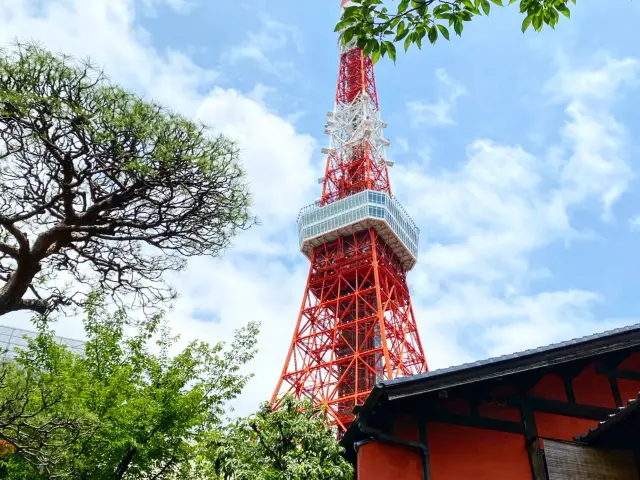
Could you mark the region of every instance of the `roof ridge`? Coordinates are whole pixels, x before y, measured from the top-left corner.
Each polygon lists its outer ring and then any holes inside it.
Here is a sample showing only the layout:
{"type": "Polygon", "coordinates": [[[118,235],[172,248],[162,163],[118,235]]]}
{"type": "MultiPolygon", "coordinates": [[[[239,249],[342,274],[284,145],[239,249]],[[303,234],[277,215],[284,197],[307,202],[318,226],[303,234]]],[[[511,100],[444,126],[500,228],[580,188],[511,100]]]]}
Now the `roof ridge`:
{"type": "Polygon", "coordinates": [[[640,323],[636,323],[631,325],[620,327],[605,331],[554,343],[509,354],[505,354],[500,356],[492,357],[465,363],[446,367],[410,376],[387,380],[380,382],[384,385],[389,385],[415,379],[419,379],[465,369],[478,366],[488,365],[515,358],[520,358],[539,353],[551,351],[555,349],[575,344],[585,343],[592,340],[602,339],[607,337],[640,329],[640,323]]]}

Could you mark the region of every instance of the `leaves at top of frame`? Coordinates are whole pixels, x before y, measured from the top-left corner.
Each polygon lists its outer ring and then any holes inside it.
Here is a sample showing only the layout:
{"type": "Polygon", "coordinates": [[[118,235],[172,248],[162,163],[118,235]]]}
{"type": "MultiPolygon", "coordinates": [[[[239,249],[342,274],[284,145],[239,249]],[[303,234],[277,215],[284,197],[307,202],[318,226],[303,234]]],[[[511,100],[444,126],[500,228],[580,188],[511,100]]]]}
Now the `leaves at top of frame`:
{"type": "Polygon", "coordinates": [[[376,49],[374,43],[366,50],[378,60],[391,50],[387,47],[380,47],[388,42],[397,43],[402,41],[406,52],[413,44],[420,49],[425,35],[434,45],[440,36],[449,41],[450,28],[460,37],[464,29],[464,23],[471,21],[477,16],[491,16],[492,6],[501,7],[517,4],[523,18],[520,29],[524,32],[530,27],[539,32],[546,26],[555,28],[561,15],[567,18],[571,17],[569,3],[576,4],[576,0],[399,0],[395,14],[390,13],[380,0],[358,0],[355,5],[346,8],[343,17],[335,29],[343,31],[342,42],[346,43],[355,38],[358,45],[367,46],[370,39],[376,39],[380,53],[375,55],[376,49]]]}

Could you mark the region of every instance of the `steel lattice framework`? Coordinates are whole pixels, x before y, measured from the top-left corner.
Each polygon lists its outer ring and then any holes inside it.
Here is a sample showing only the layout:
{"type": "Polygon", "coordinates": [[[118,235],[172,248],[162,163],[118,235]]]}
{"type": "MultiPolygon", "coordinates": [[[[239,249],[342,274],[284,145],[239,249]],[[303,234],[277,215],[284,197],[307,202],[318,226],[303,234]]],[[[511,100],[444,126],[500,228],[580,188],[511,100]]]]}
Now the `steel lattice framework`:
{"type": "MultiPolygon", "coordinates": [[[[330,134],[330,146],[322,151],[327,155],[322,195],[318,202],[302,209],[297,220],[301,250],[310,260],[311,266],[300,312],[283,370],[272,399],[276,405],[281,395],[288,392],[300,398],[311,398],[316,404],[326,406],[336,426],[343,432],[353,419],[353,408],[364,401],[374,385],[381,380],[416,374],[428,370],[419,336],[405,276],[417,260],[419,230],[391,193],[385,150],[389,143],[382,134],[386,125],[380,118],[373,63],[354,43],[341,46],[338,82],[334,111],[329,112],[325,133],[330,134]]],[[[342,9],[351,2],[342,0],[342,9]]]]}

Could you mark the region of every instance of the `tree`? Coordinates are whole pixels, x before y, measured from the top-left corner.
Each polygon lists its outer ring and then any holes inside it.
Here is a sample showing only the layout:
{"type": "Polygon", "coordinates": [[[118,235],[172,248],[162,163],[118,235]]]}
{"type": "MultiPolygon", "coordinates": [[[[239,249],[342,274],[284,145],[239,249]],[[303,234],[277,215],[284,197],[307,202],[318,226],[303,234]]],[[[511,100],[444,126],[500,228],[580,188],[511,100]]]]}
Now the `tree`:
{"type": "Polygon", "coordinates": [[[267,402],[252,416],[229,421],[225,417],[231,401],[240,393],[251,375],[240,371],[255,354],[257,326],[252,323],[237,332],[233,343],[228,346],[193,342],[175,357],[168,353],[174,342],[159,314],[139,324],[136,331],[129,334],[125,315],[121,310],[109,314],[101,297],[91,293],[86,304],[85,328],[88,339],[83,356],[70,352],[56,341],[46,322],[39,323],[39,335],[19,352],[16,361],[0,366],[0,477],[15,480],[199,479],[206,480],[352,480],[353,471],[327,422],[326,412],[287,396],[274,411],[267,402]],[[157,343],[154,354],[152,339],[157,343]]]}
{"type": "Polygon", "coordinates": [[[102,72],[87,62],[77,62],[65,56],[56,56],[34,45],[18,45],[0,53],[0,315],[19,310],[49,313],[61,306],[82,305],[88,291],[99,287],[122,305],[125,299],[140,308],[157,307],[174,294],[163,280],[163,272],[182,268],[186,257],[197,255],[216,255],[228,246],[235,233],[255,222],[249,213],[250,198],[235,144],[223,136],[210,136],[208,129],[109,83],[102,72]]]}
{"type": "Polygon", "coordinates": [[[273,410],[269,403],[264,403],[258,412],[251,416],[239,419],[228,425],[221,431],[214,431],[204,444],[198,468],[204,478],[226,480],[350,480],[353,475],[353,468],[342,456],[342,448],[335,439],[335,433],[328,426],[326,413],[313,407],[311,403],[297,401],[288,395],[282,401],[277,410],[273,410]]]}
{"type": "Polygon", "coordinates": [[[376,61],[387,54],[394,62],[396,57],[396,43],[403,42],[405,51],[414,44],[420,49],[425,36],[432,45],[441,37],[449,41],[451,28],[458,35],[462,34],[465,22],[469,22],[476,16],[489,15],[492,6],[503,6],[519,2],[520,11],[524,16],[521,29],[524,33],[530,26],[540,32],[545,25],[554,28],[560,19],[560,15],[570,18],[570,3],[576,4],[576,0],[400,0],[395,13],[389,11],[382,0],[351,0],[356,4],[345,8],[343,17],[336,27],[336,31],[342,31],[341,41],[346,44],[353,41],[376,61]]]}
{"type": "Polygon", "coordinates": [[[45,323],[40,326],[41,332],[18,356],[15,362],[4,365],[0,377],[0,439],[10,443],[14,452],[4,457],[3,471],[10,479],[156,479],[191,478],[200,438],[207,433],[221,428],[229,402],[239,394],[251,375],[241,373],[240,368],[254,357],[257,327],[253,322],[237,332],[233,343],[226,348],[222,343],[212,346],[202,342],[192,342],[179,354],[172,356],[168,352],[176,340],[169,334],[160,315],[140,324],[135,332],[127,336],[124,312],[108,313],[100,296],[91,294],[86,307],[85,327],[88,338],[84,357],[71,353],[57,343],[45,323]],[[155,354],[151,349],[151,340],[158,337],[155,354]]]}

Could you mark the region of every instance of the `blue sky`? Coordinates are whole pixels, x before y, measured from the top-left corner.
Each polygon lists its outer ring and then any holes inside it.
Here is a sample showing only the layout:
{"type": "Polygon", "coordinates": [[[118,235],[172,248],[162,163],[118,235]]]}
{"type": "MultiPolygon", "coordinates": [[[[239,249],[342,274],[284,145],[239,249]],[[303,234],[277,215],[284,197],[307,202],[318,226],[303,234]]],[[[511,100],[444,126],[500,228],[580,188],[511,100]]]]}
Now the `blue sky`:
{"type": "MultiPolygon", "coordinates": [[[[555,31],[521,34],[517,8],[499,9],[489,19],[481,18],[468,25],[462,37],[399,56],[396,65],[384,60],[376,67],[382,115],[389,125],[392,188],[421,228],[420,258],[409,278],[420,334],[432,369],[533,347],[640,321],[640,307],[635,290],[639,270],[640,194],[636,177],[640,165],[637,139],[640,84],[640,36],[629,19],[638,18],[640,5],[630,0],[583,0],[574,8],[571,21],[562,20],[555,31]]],[[[233,249],[219,259],[193,259],[185,272],[171,276],[181,295],[170,316],[173,328],[184,339],[228,340],[234,329],[250,320],[262,321],[259,358],[249,367],[257,374],[238,403],[238,411],[245,412],[270,395],[282,367],[303,292],[309,262],[298,252],[295,223],[298,209],[318,198],[323,162],[320,150],[329,141],[322,134],[326,112],[332,109],[337,70],[337,46],[333,28],[338,14],[339,0],[298,2],[280,0],[223,2],[196,0],[0,0],[0,45],[14,38],[35,39],[52,49],[94,59],[116,82],[209,124],[238,141],[254,194],[255,208],[263,223],[237,238],[233,249]]],[[[57,325],[60,335],[82,337],[78,319],[65,319],[57,325]]],[[[24,316],[3,317],[3,323],[24,326],[24,316]]]]}

